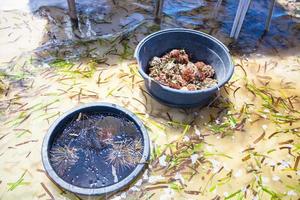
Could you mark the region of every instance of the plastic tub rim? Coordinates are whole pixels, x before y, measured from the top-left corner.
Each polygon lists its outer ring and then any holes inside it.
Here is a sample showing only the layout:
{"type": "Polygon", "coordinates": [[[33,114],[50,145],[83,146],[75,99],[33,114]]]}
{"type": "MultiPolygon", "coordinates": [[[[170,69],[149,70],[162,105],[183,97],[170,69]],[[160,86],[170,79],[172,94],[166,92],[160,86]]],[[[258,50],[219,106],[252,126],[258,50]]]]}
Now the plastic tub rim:
{"type": "Polygon", "coordinates": [[[61,187],[71,192],[81,195],[90,196],[103,195],[115,192],[123,188],[129,184],[136,179],[145,166],[146,161],[150,158],[150,140],[146,129],[141,120],[135,115],[130,111],[122,107],[112,103],[99,102],[97,103],[88,103],[74,108],[68,111],[58,118],[50,127],[47,133],[44,138],[42,145],[42,162],[47,174],[50,178],[54,182],[61,187]],[[54,132],[54,131],[57,126],[63,119],[72,114],[78,111],[90,107],[108,107],[113,109],[118,110],[122,113],[130,117],[137,125],[141,131],[144,142],[144,148],[142,156],[141,161],[129,175],[119,182],[106,187],[98,188],[86,188],[73,185],[67,182],[60,177],[54,170],[50,162],[49,155],[49,146],[51,136],[54,132]]]}
{"type": "Polygon", "coordinates": [[[200,94],[206,92],[213,92],[217,90],[218,90],[230,80],[232,76],[234,71],[233,63],[230,53],[229,55],[229,50],[221,41],[210,35],[203,32],[190,29],[180,28],[169,28],[171,29],[166,29],[155,32],[142,39],[137,46],[134,53],[134,56],[137,60],[139,65],[138,56],[142,46],[149,40],[156,36],[164,33],[175,32],[185,32],[192,33],[206,37],[211,40],[215,42],[223,48],[229,59],[230,65],[228,72],[226,74],[225,78],[220,82],[218,82],[217,86],[212,87],[204,89],[192,91],[184,90],[180,90],[176,89],[163,85],[156,81],[152,78],[146,73],[144,71],[140,65],[138,70],[141,76],[145,79],[149,80],[150,82],[154,82],[158,84],[162,89],[180,94],[200,94]]]}

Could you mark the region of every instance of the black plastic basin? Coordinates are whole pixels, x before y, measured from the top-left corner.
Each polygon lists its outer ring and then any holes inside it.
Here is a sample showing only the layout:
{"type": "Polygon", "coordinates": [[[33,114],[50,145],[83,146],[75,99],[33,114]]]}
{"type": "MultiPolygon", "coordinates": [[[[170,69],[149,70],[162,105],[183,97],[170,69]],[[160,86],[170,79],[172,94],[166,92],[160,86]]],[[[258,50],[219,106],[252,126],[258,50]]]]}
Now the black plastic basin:
{"type": "Polygon", "coordinates": [[[150,94],[157,100],[162,103],[169,106],[174,107],[188,108],[189,107],[202,107],[208,104],[223,85],[229,81],[233,73],[234,68],[229,51],[225,45],[215,38],[207,34],[198,31],[187,29],[176,28],[174,29],[169,29],[156,32],[148,36],[141,41],[136,48],[135,53],[135,57],[137,60],[139,67],[139,72],[145,81],[145,85],[150,94]],[[200,60],[210,65],[215,69],[218,85],[214,87],[206,89],[194,91],[186,91],[174,89],[160,84],[156,81],[148,76],[149,61],[155,56],[161,56],[174,49],[183,49],[196,61],[200,60]]]}
{"type": "MultiPolygon", "coordinates": [[[[52,125],[45,136],[42,146],[42,161],[47,174],[57,185],[71,192],[85,196],[90,196],[112,194],[110,193],[116,192],[128,185],[138,176],[145,166],[145,163],[149,160],[150,152],[150,144],[148,135],[146,129],[140,120],[131,112],[117,105],[108,103],[92,103],[80,106],[73,109],[64,114],[52,124],[52,125]],[[75,120],[80,113],[85,116],[92,116],[105,113],[111,116],[119,116],[127,120],[138,129],[139,138],[141,138],[143,149],[141,150],[139,160],[136,165],[132,167],[132,171],[130,171],[116,182],[106,186],[100,187],[81,187],[71,183],[65,179],[59,174],[53,165],[51,149],[58,141],[63,131],[66,130],[66,126],[75,120]]],[[[107,167],[102,170],[101,165],[95,165],[100,169],[99,172],[105,175],[113,173],[107,167]]],[[[93,159],[94,164],[104,162],[101,158],[100,160],[93,159]]],[[[77,161],[75,162],[79,162],[72,166],[77,169],[81,162],[77,161]]],[[[79,172],[79,176],[87,172],[83,171],[79,172]]],[[[67,177],[74,176],[71,172],[67,177]]],[[[89,172],[92,178],[95,174],[89,172]]],[[[81,153],[85,149],[80,149],[81,153]]],[[[78,157],[83,154],[78,153],[78,157]]],[[[86,167],[90,167],[89,162],[86,167]]],[[[91,132],[83,132],[89,134],[91,132]]],[[[83,136],[89,136],[88,134],[83,136]]]]}

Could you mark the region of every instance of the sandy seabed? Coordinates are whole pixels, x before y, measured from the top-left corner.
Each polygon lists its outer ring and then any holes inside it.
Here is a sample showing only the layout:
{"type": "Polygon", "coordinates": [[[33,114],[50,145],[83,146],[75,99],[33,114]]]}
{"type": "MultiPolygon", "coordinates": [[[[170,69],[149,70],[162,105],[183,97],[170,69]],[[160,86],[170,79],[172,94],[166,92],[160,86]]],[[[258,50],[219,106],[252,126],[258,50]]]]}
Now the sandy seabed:
{"type": "Polygon", "coordinates": [[[300,33],[299,2],[281,0],[277,2],[270,32],[263,36],[263,29],[267,11],[267,1],[253,1],[238,41],[234,43],[228,37],[237,5],[234,0],[224,2],[219,9],[217,17],[210,18],[216,2],[208,1],[186,1],[166,1],[166,13],[160,25],[153,23],[151,1],[124,3],[114,6],[110,2],[102,1],[103,9],[99,15],[92,15],[83,5],[79,7],[79,27],[73,26],[64,9],[50,4],[36,10],[20,9],[10,10],[14,7],[0,7],[0,116],[1,123],[0,138],[0,199],[6,200],[17,199],[92,199],[72,194],[56,186],[46,175],[41,162],[41,146],[43,138],[53,121],[66,111],[81,104],[92,102],[112,102],[125,107],[135,113],[145,124],[152,142],[152,154],[148,169],[130,187],[115,195],[108,195],[103,199],[293,199],[299,199],[300,159],[300,98],[300,33]],[[149,96],[137,71],[137,65],[132,56],[135,46],[146,35],[157,30],[172,27],[186,27],[206,32],[220,39],[230,48],[235,65],[234,75],[227,85],[221,90],[220,95],[210,107],[189,109],[173,109],[160,104],[149,96]]]}

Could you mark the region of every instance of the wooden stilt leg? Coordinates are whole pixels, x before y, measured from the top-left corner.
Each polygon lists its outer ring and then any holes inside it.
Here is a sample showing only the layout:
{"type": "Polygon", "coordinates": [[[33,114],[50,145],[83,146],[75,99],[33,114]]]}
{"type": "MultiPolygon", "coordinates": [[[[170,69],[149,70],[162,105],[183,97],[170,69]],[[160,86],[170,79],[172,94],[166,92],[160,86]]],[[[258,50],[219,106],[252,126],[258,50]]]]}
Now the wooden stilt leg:
{"type": "Polygon", "coordinates": [[[155,20],[156,22],[160,22],[161,20],[163,10],[163,6],[164,0],[156,0],[155,10],[154,12],[155,20]]]}
{"type": "Polygon", "coordinates": [[[69,11],[69,15],[72,20],[77,20],[77,14],[76,9],[75,0],[67,0],[68,2],[69,11]]]}

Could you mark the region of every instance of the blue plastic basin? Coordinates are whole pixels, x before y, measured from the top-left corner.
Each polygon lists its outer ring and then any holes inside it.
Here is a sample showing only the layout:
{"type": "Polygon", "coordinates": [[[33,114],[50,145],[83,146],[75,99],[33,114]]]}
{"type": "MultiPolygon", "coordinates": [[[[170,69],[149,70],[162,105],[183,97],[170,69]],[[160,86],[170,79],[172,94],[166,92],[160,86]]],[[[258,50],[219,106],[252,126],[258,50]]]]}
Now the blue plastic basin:
{"type": "Polygon", "coordinates": [[[233,74],[234,68],[229,51],[223,43],[211,36],[202,32],[188,29],[174,28],[176,29],[168,29],[156,32],[148,36],[141,41],[136,48],[135,53],[135,57],[137,60],[139,67],[139,72],[144,79],[146,88],[152,96],[154,98],[158,101],[166,105],[173,107],[187,108],[190,107],[202,107],[209,104],[219,89],[220,88],[229,81],[233,74]],[[184,49],[192,57],[192,61],[196,61],[200,60],[210,65],[214,68],[216,73],[215,75],[218,81],[218,85],[214,87],[202,90],[192,91],[186,91],[174,89],[160,84],[149,76],[149,61],[155,56],[161,56],[174,49],[184,49]]]}

